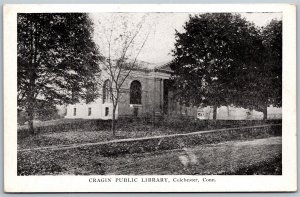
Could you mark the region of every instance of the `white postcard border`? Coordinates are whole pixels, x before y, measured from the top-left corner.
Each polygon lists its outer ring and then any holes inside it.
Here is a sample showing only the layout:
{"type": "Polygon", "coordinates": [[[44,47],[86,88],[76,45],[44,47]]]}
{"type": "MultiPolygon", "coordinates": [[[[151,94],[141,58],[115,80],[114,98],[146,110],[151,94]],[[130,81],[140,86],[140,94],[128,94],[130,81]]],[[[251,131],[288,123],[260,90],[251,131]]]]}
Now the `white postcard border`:
{"type": "Polygon", "coordinates": [[[205,192],[266,191],[295,191],[297,187],[296,144],[297,139],[296,132],[296,10],[295,6],[286,4],[148,4],[138,4],[108,5],[103,4],[95,5],[91,4],[81,5],[56,4],[41,5],[19,4],[17,5],[5,5],[4,8],[4,159],[4,188],[6,192],[196,192],[200,191],[205,192]],[[282,126],[283,152],[283,175],[253,176],[235,176],[237,175],[208,176],[104,176],[113,178],[120,177],[167,177],[171,180],[175,177],[193,178],[197,177],[202,180],[204,178],[214,178],[217,182],[183,183],[140,183],[90,183],[89,178],[104,177],[102,176],[17,176],[17,57],[17,30],[16,15],[21,12],[25,13],[34,12],[147,12],[283,12],[283,97],[282,116],[283,122],[282,126]]]}

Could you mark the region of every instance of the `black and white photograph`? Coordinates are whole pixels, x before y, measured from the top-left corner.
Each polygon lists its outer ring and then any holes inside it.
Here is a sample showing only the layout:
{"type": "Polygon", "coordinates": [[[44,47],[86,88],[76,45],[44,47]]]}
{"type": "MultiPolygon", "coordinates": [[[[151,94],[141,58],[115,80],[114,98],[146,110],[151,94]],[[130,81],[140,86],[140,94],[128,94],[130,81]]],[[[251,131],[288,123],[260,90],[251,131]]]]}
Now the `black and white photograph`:
{"type": "MultiPolygon", "coordinates": [[[[33,10],[29,12],[16,12],[15,37],[16,89],[14,102],[16,118],[15,127],[16,166],[15,175],[22,179],[38,177],[85,177],[89,184],[111,183],[170,184],[174,183],[213,184],[218,181],[218,177],[260,177],[271,176],[280,179],[283,175],[284,161],[283,145],[288,144],[283,139],[283,123],[288,116],[283,116],[284,96],[288,97],[283,86],[283,70],[289,68],[283,62],[283,36],[284,16],[283,11],[184,11],[180,12],[106,11],[44,11],[33,10]]],[[[4,158],[9,160],[7,153],[4,158]]]]}

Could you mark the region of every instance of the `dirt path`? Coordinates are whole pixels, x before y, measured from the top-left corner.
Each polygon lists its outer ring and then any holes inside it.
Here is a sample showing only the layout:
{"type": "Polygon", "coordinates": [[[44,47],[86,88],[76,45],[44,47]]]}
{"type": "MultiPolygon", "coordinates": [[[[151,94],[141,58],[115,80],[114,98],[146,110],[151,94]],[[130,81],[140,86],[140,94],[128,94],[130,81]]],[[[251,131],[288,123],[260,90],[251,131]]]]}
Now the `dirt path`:
{"type": "Polygon", "coordinates": [[[248,141],[233,141],[215,144],[198,146],[191,148],[187,148],[179,150],[163,151],[157,153],[137,154],[124,157],[120,157],[105,161],[110,167],[106,172],[106,174],[159,174],[163,175],[172,174],[221,174],[227,172],[234,172],[238,169],[257,164],[257,163],[271,160],[280,156],[282,148],[282,137],[271,137],[269,138],[252,140],[248,141]],[[126,165],[122,165],[122,163],[126,163],[126,165]]]}

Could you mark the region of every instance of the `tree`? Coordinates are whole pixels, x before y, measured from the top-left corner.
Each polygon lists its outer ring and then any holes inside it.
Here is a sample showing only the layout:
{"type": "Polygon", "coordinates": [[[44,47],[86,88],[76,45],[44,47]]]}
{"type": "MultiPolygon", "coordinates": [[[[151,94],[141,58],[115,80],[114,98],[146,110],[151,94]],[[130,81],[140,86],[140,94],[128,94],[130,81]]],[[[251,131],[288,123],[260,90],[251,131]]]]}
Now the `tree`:
{"type": "Polygon", "coordinates": [[[263,27],[260,31],[259,38],[259,42],[254,45],[253,47],[255,50],[252,58],[256,60],[256,64],[248,64],[247,67],[241,75],[238,81],[245,80],[243,89],[239,89],[237,95],[240,99],[236,99],[235,105],[257,110],[263,112],[263,119],[266,120],[267,118],[267,107],[271,105],[277,107],[281,107],[282,103],[282,21],[272,20],[267,26],[263,27]]]}
{"type": "Polygon", "coordinates": [[[105,17],[103,13],[98,21],[98,30],[95,34],[101,47],[100,53],[105,57],[101,62],[102,68],[110,82],[111,83],[106,83],[110,86],[104,88],[110,93],[106,96],[109,96],[112,103],[113,110],[112,113],[112,124],[111,128],[113,137],[115,134],[115,129],[116,109],[121,100],[122,96],[127,91],[122,87],[125,81],[133,71],[139,68],[138,62],[138,58],[148,38],[151,31],[150,24],[146,22],[147,15],[131,14],[125,13],[127,14],[110,14],[105,17]]]}
{"type": "Polygon", "coordinates": [[[263,43],[267,54],[266,57],[267,57],[264,65],[268,68],[263,69],[268,71],[268,73],[264,72],[265,76],[265,81],[267,81],[267,75],[271,81],[270,86],[265,88],[266,91],[265,98],[267,101],[267,106],[272,105],[276,107],[282,107],[282,21],[277,20],[273,20],[273,21],[263,29],[263,43]]]}
{"type": "Polygon", "coordinates": [[[60,118],[59,113],[58,115],[58,110],[55,105],[54,105],[51,103],[47,103],[46,101],[40,100],[34,105],[36,105],[34,113],[34,117],[35,119],[43,121],[56,119],[60,118]]]}
{"type": "Polygon", "coordinates": [[[85,99],[88,95],[90,99],[97,98],[97,94],[91,94],[97,87],[96,78],[100,71],[97,61],[101,60],[98,50],[92,39],[92,34],[93,30],[92,23],[87,14],[79,13],[47,13],[39,14],[35,13],[29,14],[24,14],[17,15],[17,37],[18,89],[18,109],[27,111],[28,116],[29,128],[34,134],[33,122],[35,111],[40,103],[52,106],[58,104],[78,102],[79,99],[85,99]]]}
{"type": "Polygon", "coordinates": [[[172,68],[174,71],[172,78],[177,97],[179,101],[188,104],[208,106],[214,106],[213,119],[216,119],[217,106],[226,106],[233,104],[239,88],[243,88],[244,84],[236,80],[242,77],[235,77],[240,75],[240,71],[246,70],[248,64],[254,64],[252,56],[254,50],[253,46],[258,42],[258,31],[253,24],[247,21],[237,14],[223,13],[207,13],[188,17],[190,18],[185,24],[183,33],[176,31],[175,38],[176,38],[175,49],[172,51],[175,58],[172,68]]]}

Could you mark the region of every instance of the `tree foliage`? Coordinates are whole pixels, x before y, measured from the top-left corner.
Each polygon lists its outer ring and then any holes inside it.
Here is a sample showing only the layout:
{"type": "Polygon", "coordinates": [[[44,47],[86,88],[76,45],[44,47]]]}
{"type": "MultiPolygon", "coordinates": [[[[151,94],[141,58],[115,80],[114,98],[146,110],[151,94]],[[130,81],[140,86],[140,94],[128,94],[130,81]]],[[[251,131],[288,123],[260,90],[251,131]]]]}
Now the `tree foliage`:
{"type": "Polygon", "coordinates": [[[17,49],[18,77],[18,108],[27,111],[32,128],[32,120],[34,116],[34,112],[39,103],[52,105],[78,102],[79,100],[88,98],[92,101],[96,96],[97,83],[96,82],[97,74],[100,73],[98,62],[101,58],[98,52],[97,48],[92,39],[93,25],[87,14],[77,13],[45,13],[41,14],[35,13],[30,14],[26,13],[17,15],[17,39],[18,45],[17,49]]]}
{"type": "Polygon", "coordinates": [[[272,105],[278,107],[282,107],[282,21],[274,20],[264,28],[263,28],[261,33],[264,52],[264,58],[261,63],[259,68],[260,72],[260,76],[256,79],[260,79],[265,85],[257,90],[261,92],[260,102],[266,102],[267,105],[272,105]]]}
{"type": "MultiPolygon", "coordinates": [[[[172,77],[176,91],[177,98],[182,102],[205,106],[215,106],[213,107],[232,105],[258,109],[262,109],[260,105],[268,100],[268,104],[278,104],[273,98],[273,93],[278,97],[281,86],[281,77],[279,76],[281,69],[281,42],[277,41],[281,38],[281,33],[274,33],[274,24],[265,28],[263,31],[237,14],[223,13],[207,13],[193,16],[190,16],[189,21],[185,24],[183,33],[176,31],[176,39],[175,48],[173,52],[175,59],[172,65],[174,73],[172,77]],[[270,92],[272,87],[276,92],[270,92]],[[273,75],[268,73],[277,73],[273,75]],[[277,48],[275,51],[273,47],[277,48]]],[[[279,27],[275,31],[281,31],[279,27]]]]}
{"type": "Polygon", "coordinates": [[[238,72],[236,76],[235,74],[236,82],[234,85],[236,93],[232,103],[236,106],[263,111],[265,120],[267,117],[267,107],[271,105],[277,107],[281,107],[282,103],[282,21],[273,20],[272,22],[265,27],[259,29],[258,42],[252,46],[253,50],[251,57],[252,57],[253,61],[245,63],[246,67],[238,72]]]}

